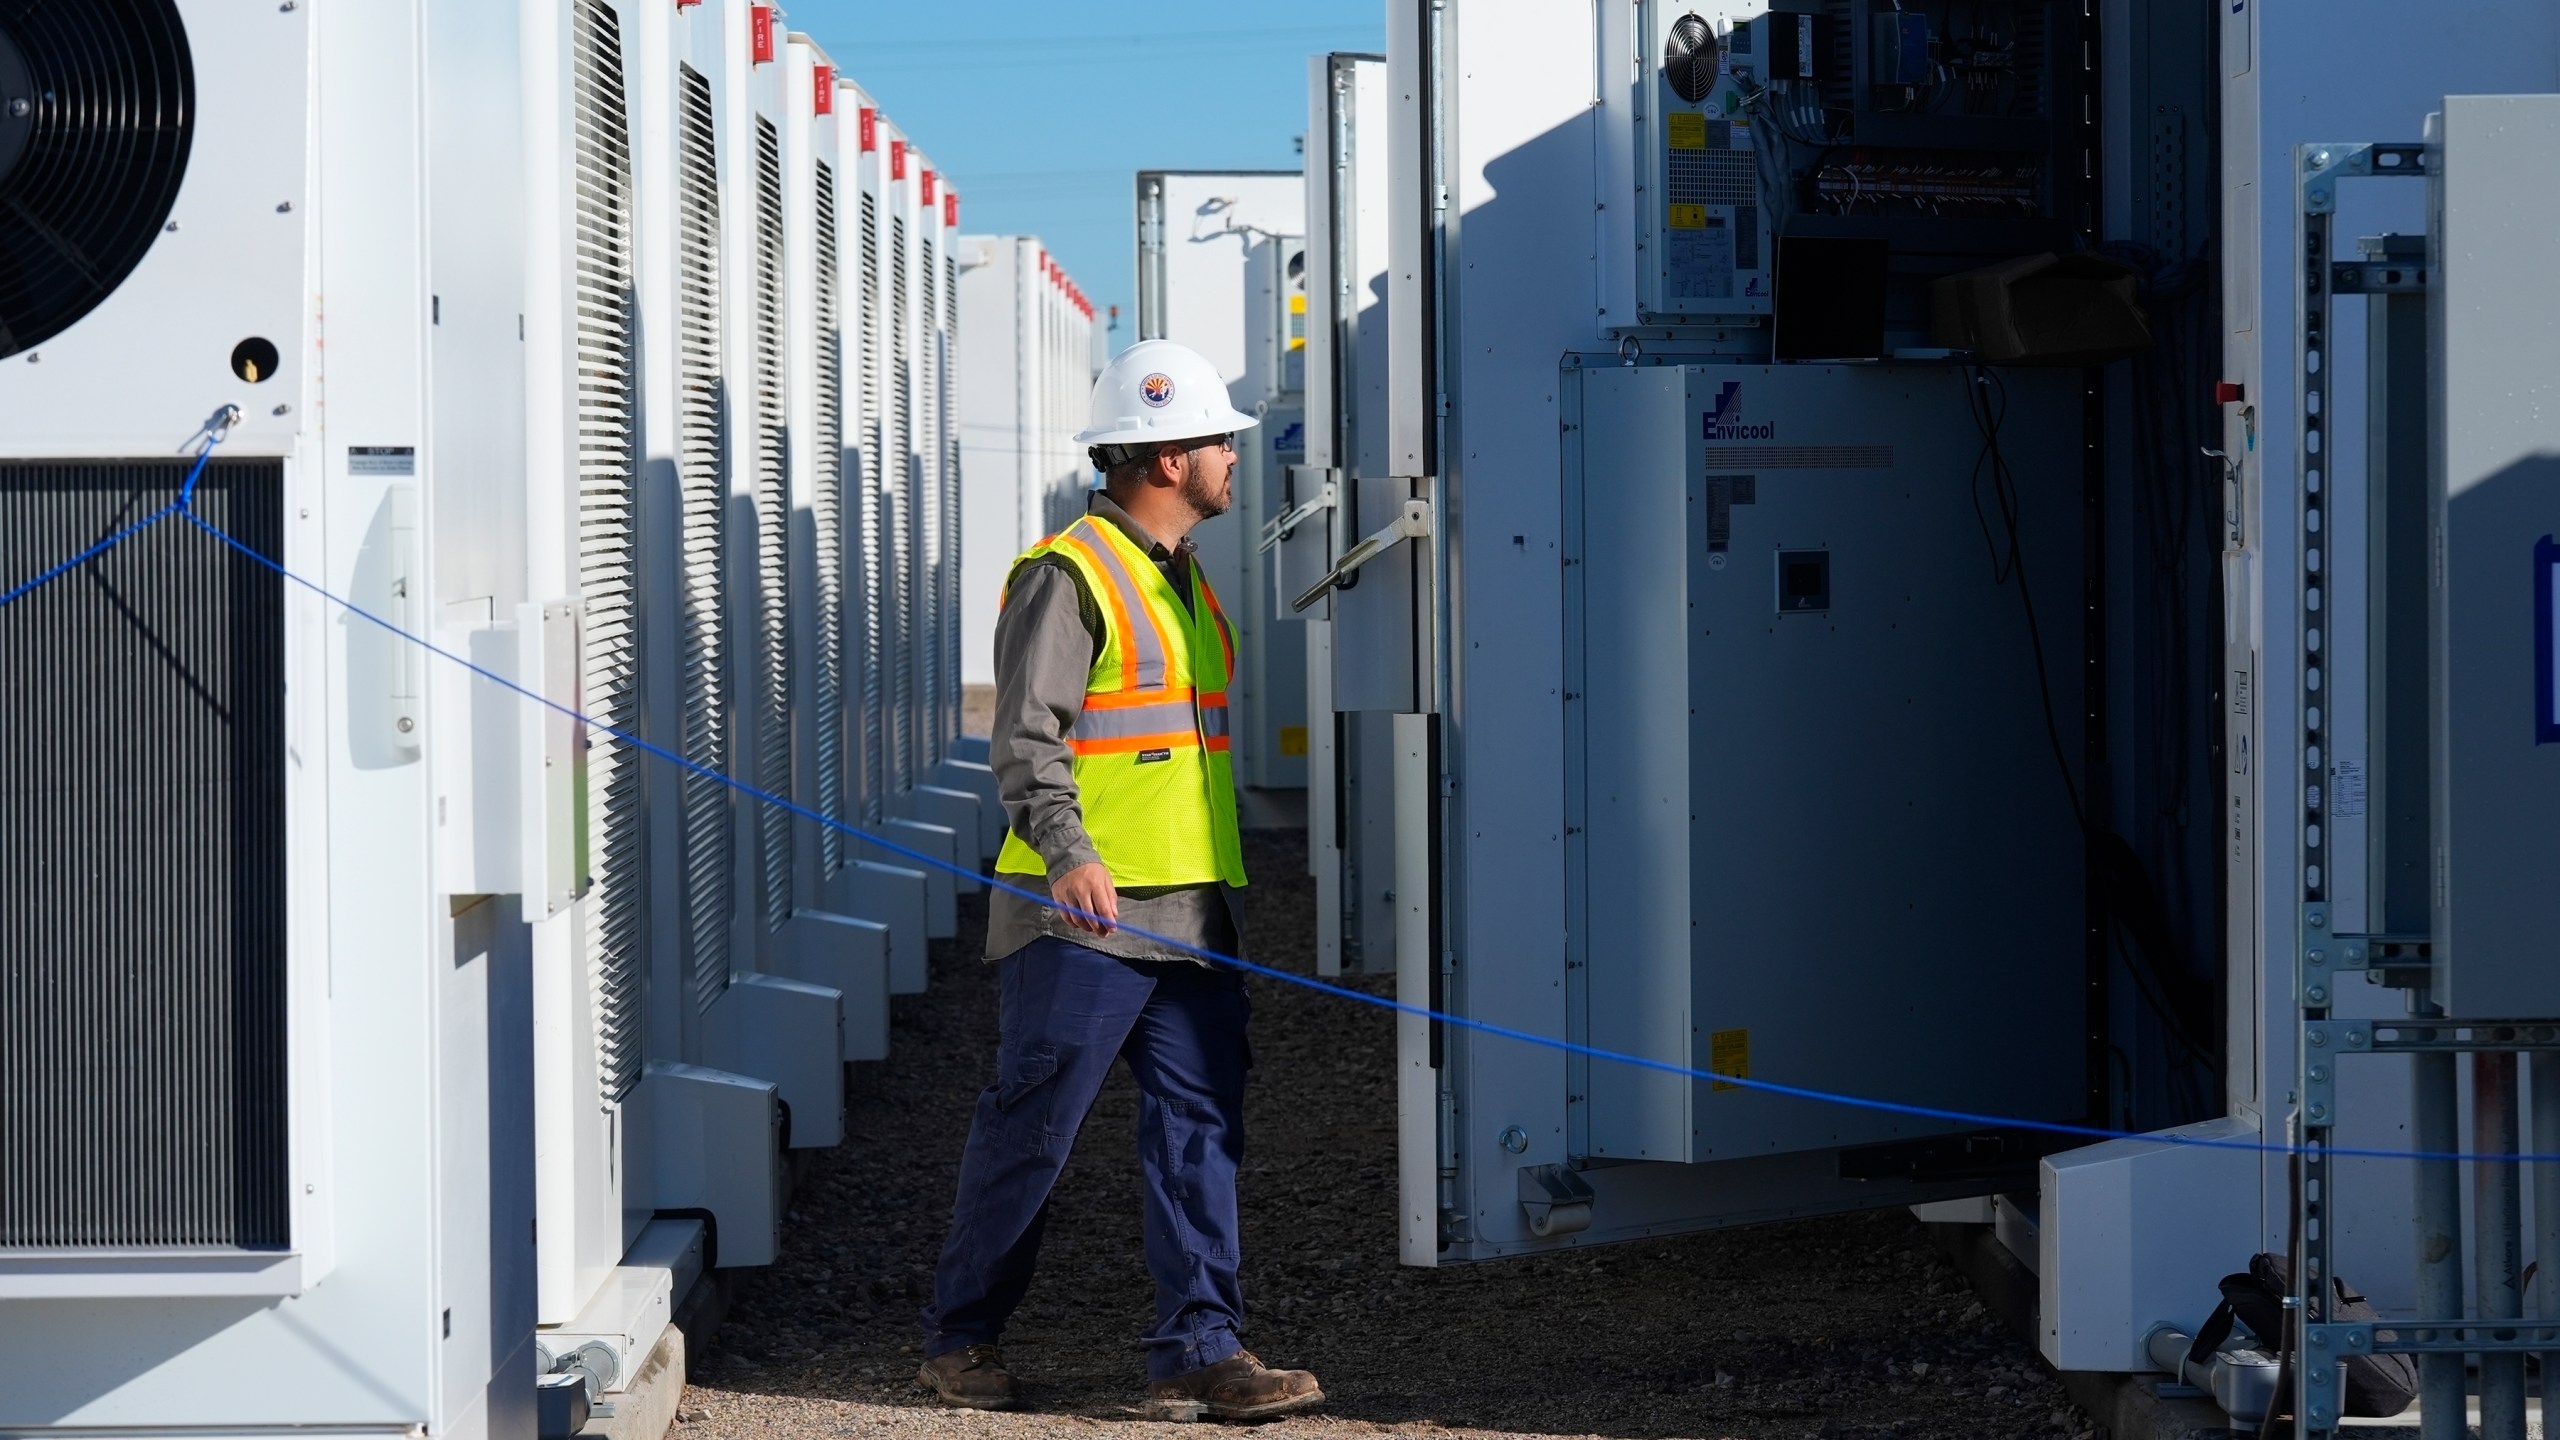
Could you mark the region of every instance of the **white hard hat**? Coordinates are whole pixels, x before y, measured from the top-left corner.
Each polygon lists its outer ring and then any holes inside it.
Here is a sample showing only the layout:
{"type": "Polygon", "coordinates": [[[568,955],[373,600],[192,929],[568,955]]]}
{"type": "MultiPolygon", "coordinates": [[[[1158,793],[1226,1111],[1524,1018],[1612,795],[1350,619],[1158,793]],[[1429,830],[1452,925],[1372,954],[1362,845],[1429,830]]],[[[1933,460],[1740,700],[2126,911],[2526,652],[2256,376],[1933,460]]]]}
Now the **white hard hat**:
{"type": "Polygon", "coordinates": [[[1235,409],[1214,366],[1196,351],[1172,341],[1158,339],[1139,342],[1113,358],[1098,377],[1091,395],[1091,424],[1072,438],[1083,445],[1140,445],[1219,435],[1254,427],[1260,420],[1235,409]]]}

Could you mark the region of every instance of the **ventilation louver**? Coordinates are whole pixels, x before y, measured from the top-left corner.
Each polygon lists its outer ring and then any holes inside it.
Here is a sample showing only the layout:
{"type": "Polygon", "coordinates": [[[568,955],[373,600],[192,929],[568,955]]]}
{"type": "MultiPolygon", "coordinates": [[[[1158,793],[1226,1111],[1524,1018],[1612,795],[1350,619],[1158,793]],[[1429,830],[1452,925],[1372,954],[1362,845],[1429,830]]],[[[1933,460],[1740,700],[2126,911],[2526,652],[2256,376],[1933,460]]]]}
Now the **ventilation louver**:
{"type": "Polygon", "coordinates": [[[1682,16],[1671,27],[1664,44],[1663,67],[1667,81],[1681,99],[1694,105],[1705,100],[1718,78],[1720,63],[1720,45],[1707,22],[1694,13],[1682,16]]]}
{"type": "Polygon", "coordinates": [[[731,800],[722,778],[728,768],[728,699],[723,677],[726,647],[722,566],[726,491],[724,378],[721,362],[721,221],[716,168],[717,140],[709,81],[689,67],[682,68],[679,112],[678,470],[681,556],[679,638],[682,755],[692,764],[682,783],[685,970],[697,1003],[707,1008],[732,980],[729,928],[733,906],[731,800]]]}
{"type": "Polygon", "coordinates": [[[916,457],[913,452],[913,366],[907,349],[912,317],[908,273],[910,262],[904,217],[891,217],[889,362],[891,367],[887,451],[889,466],[887,625],[883,640],[888,652],[891,729],[885,775],[888,794],[903,795],[911,788],[916,750],[914,727],[917,541],[915,530],[916,457]]]}
{"type": "Polygon", "coordinates": [[[943,396],[938,332],[940,326],[939,265],[933,240],[920,236],[919,431],[914,440],[916,471],[915,521],[918,687],[914,694],[916,748],[909,760],[917,779],[940,758],[939,697],[942,692],[942,637],[944,604],[942,450],[937,440],[943,396]]]}
{"type": "MultiPolygon", "coordinates": [[[[779,132],[769,119],[757,119],[757,224],[754,352],[756,437],[753,496],[757,598],[754,715],[756,784],[770,795],[791,794],[789,638],[789,444],[782,289],[785,264],[783,196],[779,132]]],[[[757,806],[763,918],[767,930],[777,930],[790,918],[795,817],[779,804],[757,806]]]]}
{"type": "MultiPolygon", "coordinates": [[[[820,160],[814,174],[816,252],[814,274],[817,331],[812,514],[817,620],[815,703],[821,720],[816,738],[815,768],[820,814],[839,824],[848,818],[843,758],[844,578],[842,371],[836,187],[832,168],[820,160]]],[[[831,877],[842,867],[842,834],[831,825],[818,827],[820,874],[831,877]]]]}
{"type": "Polygon", "coordinates": [[[580,589],[584,607],[582,691],[585,711],[598,723],[588,730],[588,832],[595,837],[589,947],[602,1097],[617,1102],[635,1086],[641,1073],[648,931],[646,829],[640,758],[616,732],[637,733],[641,725],[637,563],[637,438],[633,387],[637,341],[634,284],[632,159],[619,16],[604,0],[575,0],[573,82],[577,190],[575,268],[580,589]]]}
{"type": "Polygon", "coordinates": [[[0,5],[0,357],[18,353],[60,334],[104,301],[130,275],[167,222],[187,164],[194,120],[192,58],[173,0],[81,0],[77,3],[0,5]]]}
{"type": "Polygon", "coordinates": [[[863,342],[861,346],[864,464],[858,483],[860,568],[858,585],[863,599],[861,673],[861,821],[874,827],[882,821],[886,770],[886,675],[883,663],[886,547],[883,484],[890,471],[885,462],[886,407],[880,359],[885,328],[877,197],[867,191],[861,195],[860,224],[863,342]]]}

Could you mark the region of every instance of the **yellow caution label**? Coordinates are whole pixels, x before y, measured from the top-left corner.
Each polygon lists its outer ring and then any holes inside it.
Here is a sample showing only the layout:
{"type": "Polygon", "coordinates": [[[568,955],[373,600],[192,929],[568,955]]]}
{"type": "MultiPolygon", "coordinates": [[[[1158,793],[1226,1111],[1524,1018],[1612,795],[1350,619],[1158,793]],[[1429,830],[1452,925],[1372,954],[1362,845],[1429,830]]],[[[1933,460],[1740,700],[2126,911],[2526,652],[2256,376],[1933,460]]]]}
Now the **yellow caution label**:
{"type": "Polygon", "coordinates": [[[1670,148],[1700,150],[1707,148],[1707,118],[1703,113],[1691,111],[1673,111],[1666,116],[1666,131],[1670,148]]]}
{"type": "Polygon", "coordinates": [[[1304,757],[1308,751],[1308,727],[1301,726],[1283,726],[1280,731],[1279,746],[1281,755],[1285,757],[1304,757]]]}
{"type": "Polygon", "coordinates": [[[1706,206],[1694,204],[1672,204],[1666,207],[1666,222],[1669,228],[1695,230],[1708,228],[1706,206]]]}
{"type": "MultiPolygon", "coordinates": [[[[1749,1033],[1747,1029],[1729,1029],[1710,1033],[1708,1070],[1713,1074],[1745,1079],[1749,1078],[1749,1033]]],[[[1711,1092],[1735,1091],[1746,1087],[1715,1081],[1710,1084],[1711,1092]]]]}

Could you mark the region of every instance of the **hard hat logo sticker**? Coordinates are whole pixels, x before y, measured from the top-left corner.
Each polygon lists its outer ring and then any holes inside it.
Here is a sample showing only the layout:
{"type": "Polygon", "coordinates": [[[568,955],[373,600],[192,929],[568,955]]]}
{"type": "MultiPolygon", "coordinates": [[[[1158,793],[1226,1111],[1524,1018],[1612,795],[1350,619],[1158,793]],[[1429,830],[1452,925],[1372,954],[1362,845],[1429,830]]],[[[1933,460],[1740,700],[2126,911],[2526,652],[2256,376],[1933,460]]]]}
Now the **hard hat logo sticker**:
{"type": "Polygon", "coordinates": [[[1141,398],[1149,407],[1160,408],[1168,405],[1174,394],[1174,384],[1168,375],[1158,372],[1147,375],[1142,381],[1140,387],[1141,398]]]}

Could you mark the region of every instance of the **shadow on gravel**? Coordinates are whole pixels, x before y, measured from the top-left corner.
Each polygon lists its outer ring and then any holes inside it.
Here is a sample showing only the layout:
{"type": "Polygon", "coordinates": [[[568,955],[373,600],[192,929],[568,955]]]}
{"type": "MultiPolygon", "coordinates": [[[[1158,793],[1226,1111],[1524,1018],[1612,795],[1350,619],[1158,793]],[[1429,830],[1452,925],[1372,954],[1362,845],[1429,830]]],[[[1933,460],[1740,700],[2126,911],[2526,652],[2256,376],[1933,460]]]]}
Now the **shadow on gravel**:
{"type": "MultiPolygon", "coordinates": [[[[1438,1270],[1396,1265],[1392,1015],[1256,979],[1255,1074],[1243,1190],[1248,1345],[1270,1363],[1315,1369],[1330,1396],[1320,1422],[1277,1426],[1272,1436],[1393,1425],[1541,1435],[1964,1439],[2088,1435],[2054,1376],[1991,1318],[1904,1211],[1804,1221],[1438,1270]]],[[[944,1232],[959,1152],[994,1046],[994,975],[977,959],[985,907],[964,899],[963,935],[937,949],[930,992],[898,1001],[890,1061],[859,1068],[848,1101],[848,1140],[813,1168],[789,1216],[782,1263],[743,1278],[725,1323],[698,1359],[676,1434],[1023,1435],[1131,1427],[1145,1372],[1137,1338],[1152,1315],[1134,1174],[1135,1091],[1121,1071],[1103,1093],[1055,1197],[1038,1280],[1005,1345],[1038,1416],[961,1418],[915,1387],[917,1317],[944,1232]]],[[[1249,835],[1249,933],[1257,961],[1313,973],[1313,888],[1296,835],[1249,835]]],[[[1384,993],[1383,976],[1346,982],[1384,993]]]]}

